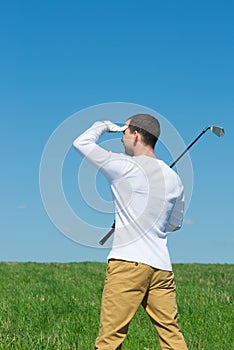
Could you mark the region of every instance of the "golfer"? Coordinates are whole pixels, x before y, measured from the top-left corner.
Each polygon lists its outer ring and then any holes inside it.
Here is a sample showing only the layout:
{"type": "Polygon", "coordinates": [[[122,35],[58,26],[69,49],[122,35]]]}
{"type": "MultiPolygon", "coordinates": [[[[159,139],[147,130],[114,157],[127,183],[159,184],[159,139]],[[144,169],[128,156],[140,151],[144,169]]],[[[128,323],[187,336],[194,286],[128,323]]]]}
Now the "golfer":
{"type": "Polygon", "coordinates": [[[95,343],[95,349],[102,350],[119,350],[126,336],[130,322],[141,305],[144,307],[158,335],[161,349],[185,350],[187,347],[177,321],[177,310],[174,277],[167,245],[167,233],[178,229],[182,226],[184,202],[183,186],[177,174],[167,165],[155,155],[154,148],[160,134],[160,125],[157,119],[147,114],[137,114],[129,118],[124,126],[119,126],[109,121],[94,122],[93,126],[75,140],[73,145],[81,154],[104,174],[108,180],[113,194],[115,210],[115,229],[112,248],[108,256],[108,264],[102,298],[99,333],[95,343]],[[108,151],[96,144],[100,137],[105,132],[123,132],[122,140],[126,154],[119,154],[108,151]]]}

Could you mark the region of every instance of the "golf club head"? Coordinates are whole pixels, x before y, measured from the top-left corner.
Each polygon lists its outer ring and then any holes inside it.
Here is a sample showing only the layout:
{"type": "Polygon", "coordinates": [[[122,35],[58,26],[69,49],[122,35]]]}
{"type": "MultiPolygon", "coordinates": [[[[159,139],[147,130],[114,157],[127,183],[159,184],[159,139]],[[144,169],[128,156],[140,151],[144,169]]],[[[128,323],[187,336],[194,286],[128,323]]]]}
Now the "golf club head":
{"type": "Polygon", "coordinates": [[[219,137],[222,137],[224,134],[224,129],[220,127],[216,126],[210,126],[210,130],[216,135],[219,137]]]}

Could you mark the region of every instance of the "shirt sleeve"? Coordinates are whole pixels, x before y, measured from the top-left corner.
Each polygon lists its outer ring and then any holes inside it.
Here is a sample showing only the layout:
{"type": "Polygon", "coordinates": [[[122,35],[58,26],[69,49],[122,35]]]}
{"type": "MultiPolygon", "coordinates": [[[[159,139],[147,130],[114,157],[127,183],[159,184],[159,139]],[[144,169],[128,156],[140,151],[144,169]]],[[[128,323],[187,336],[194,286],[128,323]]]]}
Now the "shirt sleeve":
{"type": "Polygon", "coordinates": [[[127,173],[132,166],[132,163],[129,158],[123,154],[119,154],[108,151],[97,145],[97,141],[98,141],[101,135],[108,131],[107,125],[103,122],[95,122],[92,126],[81,135],[74,140],[73,145],[78,152],[85,157],[88,161],[102,172],[106,176],[109,181],[113,181],[116,179],[118,179],[127,173]]]}
{"type": "Polygon", "coordinates": [[[184,193],[182,184],[181,183],[180,190],[181,192],[179,196],[178,196],[172,211],[167,224],[166,227],[166,232],[172,232],[178,230],[182,227],[183,222],[184,210],[184,193]]]}

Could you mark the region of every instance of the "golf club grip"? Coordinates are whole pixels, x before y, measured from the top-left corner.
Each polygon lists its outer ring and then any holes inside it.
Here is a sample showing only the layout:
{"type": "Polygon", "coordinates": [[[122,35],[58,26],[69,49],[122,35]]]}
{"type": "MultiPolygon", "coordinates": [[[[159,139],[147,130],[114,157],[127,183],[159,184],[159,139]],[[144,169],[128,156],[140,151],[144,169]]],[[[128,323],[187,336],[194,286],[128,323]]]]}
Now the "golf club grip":
{"type": "Polygon", "coordinates": [[[112,223],[112,227],[111,229],[99,242],[100,245],[104,245],[105,243],[114,232],[115,230],[115,220],[113,224],[112,223]]]}

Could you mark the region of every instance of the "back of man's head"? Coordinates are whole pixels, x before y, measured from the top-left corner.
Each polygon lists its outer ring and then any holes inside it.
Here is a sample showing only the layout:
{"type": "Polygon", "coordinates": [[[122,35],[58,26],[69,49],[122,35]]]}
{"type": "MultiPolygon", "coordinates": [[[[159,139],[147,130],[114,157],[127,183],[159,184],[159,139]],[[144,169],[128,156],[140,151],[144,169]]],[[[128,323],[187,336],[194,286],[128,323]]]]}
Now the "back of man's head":
{"type": "Polygon", "coordinates": [[[137,114],[132,116],[128,119],[130,120],[129,127],[131,134],[135,131],[137,131],[141,134],[142,138],[142,142],[146,145],[148,145],[154,148],[160,134],[160,124],[158,120],[154,117],[152,115],[146,114],[137,114]]]}

